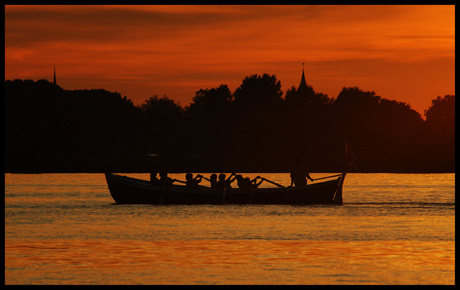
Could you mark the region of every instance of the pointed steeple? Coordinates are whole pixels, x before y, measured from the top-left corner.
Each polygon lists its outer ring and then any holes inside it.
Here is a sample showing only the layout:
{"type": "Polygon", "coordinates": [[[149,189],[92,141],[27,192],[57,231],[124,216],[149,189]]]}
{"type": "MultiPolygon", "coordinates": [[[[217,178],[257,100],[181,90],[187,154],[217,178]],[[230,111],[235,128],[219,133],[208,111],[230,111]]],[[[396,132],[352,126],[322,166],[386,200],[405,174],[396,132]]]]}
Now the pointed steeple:
{"type": "Polygon", "coordinates": [[[306,87],[307,85],[305,80],[304,67],[304,63],[302,63],[303,67],[302,68],[302,74],[301,81],[299,87],[299,88],[302,87],[306,87]]]}
{"type": "Polygon", "coordinates": [[[56,67],[54,64],[54,83],[56,86],[56,67]]]}

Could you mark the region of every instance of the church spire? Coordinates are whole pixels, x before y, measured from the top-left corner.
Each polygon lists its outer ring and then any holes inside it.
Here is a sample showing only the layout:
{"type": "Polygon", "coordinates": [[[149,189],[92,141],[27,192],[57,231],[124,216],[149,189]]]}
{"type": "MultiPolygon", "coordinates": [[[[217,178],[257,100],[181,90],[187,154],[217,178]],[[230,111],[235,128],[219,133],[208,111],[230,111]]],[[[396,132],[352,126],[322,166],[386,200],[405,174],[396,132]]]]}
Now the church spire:
{"type": "Polygon", "coordinates": [[[302,87],[306,87],[307,85],[305,80],[304,67],[304,63],[302,63],[302,74],[301,81],[299,87],[299,88],[302,87]]]}
{"type": "Polygon", "coordinates": [[[54,83],[56,86],[56,67],[54,64],[54,83]]]}

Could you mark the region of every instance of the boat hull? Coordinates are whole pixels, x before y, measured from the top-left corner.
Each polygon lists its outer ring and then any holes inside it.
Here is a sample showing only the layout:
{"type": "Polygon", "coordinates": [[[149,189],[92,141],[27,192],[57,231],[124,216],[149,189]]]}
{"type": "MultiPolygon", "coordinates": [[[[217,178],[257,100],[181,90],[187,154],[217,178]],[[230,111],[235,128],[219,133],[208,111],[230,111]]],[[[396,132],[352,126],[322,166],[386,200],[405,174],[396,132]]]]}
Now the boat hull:
{"type": "Polygon", "coordinates": [[[109,190],[112,197],[117,204],[286,204],[295,205],[318,204],[342,204],[342,189],[345,173],[339,177],[329,181],[311,184],[303,188],[287,187],[289,188],[267,188],[249,189],[247,190],[235,188],[228,190],[217,190],[206,187],[202,187],[195,189],[189,189],[184,186],[174,185],[168,187],[151,185],[149,181],[114,174],[107,172],[105,174],[109,190]]]}

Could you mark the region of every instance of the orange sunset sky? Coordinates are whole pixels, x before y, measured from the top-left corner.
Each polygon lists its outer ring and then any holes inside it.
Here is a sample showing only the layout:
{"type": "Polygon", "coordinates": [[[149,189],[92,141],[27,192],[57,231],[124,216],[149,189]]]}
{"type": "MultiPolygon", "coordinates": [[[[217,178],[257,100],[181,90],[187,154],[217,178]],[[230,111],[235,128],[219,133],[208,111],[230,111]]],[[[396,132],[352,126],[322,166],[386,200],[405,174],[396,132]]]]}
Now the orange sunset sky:
{"type": "Polygon", "coordinates": [[[233,92],[247,75],[268,73],[276,75],[285,93],[292,85],[299,86],[304,61],[306,80],[315,90],[335,99],[343,87],[357,86],[363,90],[374,91],[383,98],[405,102],[422,115],[436,97],[455,93],[455,7],[451,5],[387,5],[311,5],[229,5],[161,5],[139,6],[5,5],[5,76],[7,80],[18,79],[53,80],[53,65],[56,65],[58,85],[65,89],[104,89],[118,92],[138,105],[155,94],[168,96],[184,106],[190,103],[197,90],[216,87],[226,83],[233,92]]]}

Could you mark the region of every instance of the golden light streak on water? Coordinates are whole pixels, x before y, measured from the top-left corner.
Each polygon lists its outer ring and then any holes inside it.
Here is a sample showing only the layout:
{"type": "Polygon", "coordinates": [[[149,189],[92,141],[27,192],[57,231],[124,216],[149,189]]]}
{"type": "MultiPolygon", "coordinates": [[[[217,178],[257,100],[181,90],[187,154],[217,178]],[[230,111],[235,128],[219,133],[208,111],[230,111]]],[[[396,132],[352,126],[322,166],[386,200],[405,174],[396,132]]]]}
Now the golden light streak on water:
{"type": "Polygon", "coordinates": [[[39,284],[59,284],[63,281],[72,281],[81,284],[125,284],[318,284],[429,284],[453,284],[453,278],[447,274],[454,271],[454,242],[432,242],[382,241],[375,242],[307,241],[266,241],[244,240],[239,241],[217,240],[183,241],[154,241],[150,242],[128,241],[62,241],[43,242],[23,241],[12,246],[7,240],[5,251],[8,268],[8,284],[21,284],[25,276],[39,284]],[[16,259],[15,255],[23,255],[27,259],[16,259]]]}

